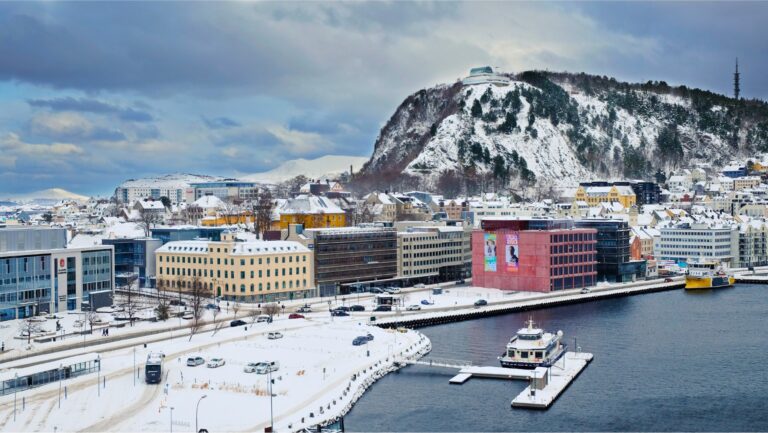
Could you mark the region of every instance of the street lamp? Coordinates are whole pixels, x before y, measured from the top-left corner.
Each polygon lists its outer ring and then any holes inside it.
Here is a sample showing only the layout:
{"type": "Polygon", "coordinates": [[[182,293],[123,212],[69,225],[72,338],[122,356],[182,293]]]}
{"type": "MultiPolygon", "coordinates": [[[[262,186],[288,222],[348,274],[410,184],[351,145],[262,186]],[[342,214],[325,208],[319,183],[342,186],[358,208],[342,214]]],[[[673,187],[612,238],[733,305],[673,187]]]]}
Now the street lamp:
{"type": "Polygon", "coordinates": [[[14,376],[14,412],[13,410],[14,416],[14,422],[16,421],[17,403],[16,397],[17,393],[18,383],[18,373],[15,373],[14,376]]]}
{"type": "Polygon", "coordinates": [[[203,395],[198,401],[196,406],[195,417],[195,432],[198,432],[198,413],[200,402],[207,397],[207,395],[203,395]]]}
{"type": "Polygon", "coordinates": [[[271,362],[268,366],[268,383],[270,398],[270,429],[274,432],[273,409],[273,402],[272,379],[271,375],[272,371],[272,366],[274,362],[271,362]]]}
{"type": "Polygon", "coordinates": [[[63,364],[60,364],[59,373],[59,384],[58,403],[58,407],[60,410],[61,404],[61,392],[62,382],[63,368],[63,364]]]}
{"type": "Polygon", "coordinates": [[[136,385],[136,348],[134,345],[133,352],[133,370],[132,374],[133,378],[133,382],[134,388],[136,385]]]}
{"type": "Polygon", "coordinates": [[[97,355],[97,359],[96,361],[98,365],[97,368],[97,394],[100,398],[100,384],[101,380],[100,375],[101,366],[100,359],[100,355],[97,355]]]}
{"type": "Polygon", "coordinates": [[[174,432],[173,431],[173,413],[174,407],[170,407],[170,433],[174,432]]]}

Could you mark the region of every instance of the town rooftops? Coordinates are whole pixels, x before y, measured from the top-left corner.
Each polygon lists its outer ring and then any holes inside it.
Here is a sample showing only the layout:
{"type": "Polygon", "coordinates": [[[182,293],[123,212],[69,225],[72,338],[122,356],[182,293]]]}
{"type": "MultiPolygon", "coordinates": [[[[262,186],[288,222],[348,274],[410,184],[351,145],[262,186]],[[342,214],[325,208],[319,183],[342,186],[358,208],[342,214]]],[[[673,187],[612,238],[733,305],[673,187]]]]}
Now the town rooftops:
{"type": "Polygon", "coordinates": [[[309,252],[309,250],[298,242],[288,241],[259,241],[237,242],[214,242],[203,240],[193,240],[191,241],[178,241],[170,242],[157,249],[155,253],[196,254],[204,255],[210,253],[212,248],[228,248],[227,255],[242,255],[246,256],[257,255],[267,255],[285,253],[298,253],[309,252]]]}

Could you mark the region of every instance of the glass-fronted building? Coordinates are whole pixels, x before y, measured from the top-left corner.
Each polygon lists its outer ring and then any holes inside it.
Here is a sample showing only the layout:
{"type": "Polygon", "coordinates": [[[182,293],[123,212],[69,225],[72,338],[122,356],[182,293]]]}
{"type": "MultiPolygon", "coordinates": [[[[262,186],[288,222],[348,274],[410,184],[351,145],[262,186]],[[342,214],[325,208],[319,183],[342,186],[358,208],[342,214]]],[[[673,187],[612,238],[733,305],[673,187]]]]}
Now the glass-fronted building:
{"type": "Polygon", "coordinates": [[[0,321],[24,318],[46,312],[60,312],[102,307],[111,304],[114,285],[114,263],[112,246],[95,246],[81,248],[0,252],[0,321]]]}
{"type": "Polygon", "coordinates": [[[153,287],[154,277],[156,276],[155,267],[155,251],[163,245],[161,239],[145,238],[138,239],[102,239],[102,245],[111,245],[114,247],[115,261],[115,281],[118,287],[124,286],[134,277],[138,278],[139,283],[139,287],[153,287]]]}

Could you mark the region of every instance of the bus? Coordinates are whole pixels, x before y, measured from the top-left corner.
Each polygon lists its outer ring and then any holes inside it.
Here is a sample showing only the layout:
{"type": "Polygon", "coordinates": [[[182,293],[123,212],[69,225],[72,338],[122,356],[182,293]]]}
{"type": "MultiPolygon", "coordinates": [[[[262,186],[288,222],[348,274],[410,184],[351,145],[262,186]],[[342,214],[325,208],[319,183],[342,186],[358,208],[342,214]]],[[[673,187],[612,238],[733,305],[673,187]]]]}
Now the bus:
{"type": "Polygon", "coordinates": [[[157,384],[161,382],[162,376],[162,365],[163,359],[165,355],[162,353],[153,353],[148,354],[147,361],[145,367],[145,382],[148,384],[157,384]]]}

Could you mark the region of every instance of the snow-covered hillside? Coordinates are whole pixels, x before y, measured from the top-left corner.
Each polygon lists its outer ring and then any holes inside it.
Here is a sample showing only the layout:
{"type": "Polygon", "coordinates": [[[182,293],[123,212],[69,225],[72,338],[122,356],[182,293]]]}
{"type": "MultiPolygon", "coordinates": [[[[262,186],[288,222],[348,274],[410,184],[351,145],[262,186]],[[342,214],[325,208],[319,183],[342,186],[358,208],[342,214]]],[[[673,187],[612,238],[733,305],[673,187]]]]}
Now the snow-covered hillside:
{"type": "Polygon", "coordinates": [[[340,155],[327,155],[312,160],[302,159],[297,159],[286,161],[276,168],[266,172],[252,174],[244,176],[243,179],[262,183],[279,183],[290,179],[300,175],[303,175],[311,179],[324,179],[328,178],[332,179],[345,172],[348,172],[351,165],[354,170],[358,170],[369,159],[365,157],[361,157],[340,155]]]}
{"type": "Polygon", "coordinates": [[[37,201],[55,201],[66,200],[87,201],[89,197],[71,192],[60,188],[51,188],[49,189],[42,190],[12,197],[7,197],[12,201],[21,203],[37,201]]]}
{"type": "Polygon", "coordinates": [[[723,163],[736,156],[768,148],[768,105],[760,101],[735,100],[701,90],[669,87],[666,83],[626,84],[605,77],[537,72],[525,72],[512,77],[511,85],[501,87],[491,84],[438,86],[417,92],[406,99],[382,129],[370,160],[363,169],[363,177],[373,184],[378,179],[395,183],[398,178],[416,177],[428,184],[435,184],[446,172],[467,180],[524,183],[544,180],[555,185],[565,185],[596,178],[650,178],[658,170],[666,171],[696,162],[723,163]]]}
{"type": "Polygon", "coordinates": [[[127,188],[131,187],[136,188],[144,187],[157,188],[183,188],[188,187],[191,183],[202,182],[209,182],[223,179],[221,177],[205,175],[184,173],[175,173],[160,176],[140,178],[136,179],[129,179],[120,184],[117,188],[127,188]]]}

